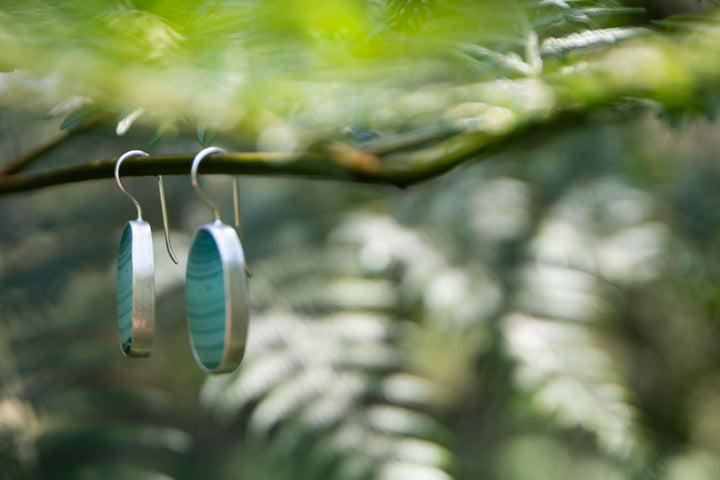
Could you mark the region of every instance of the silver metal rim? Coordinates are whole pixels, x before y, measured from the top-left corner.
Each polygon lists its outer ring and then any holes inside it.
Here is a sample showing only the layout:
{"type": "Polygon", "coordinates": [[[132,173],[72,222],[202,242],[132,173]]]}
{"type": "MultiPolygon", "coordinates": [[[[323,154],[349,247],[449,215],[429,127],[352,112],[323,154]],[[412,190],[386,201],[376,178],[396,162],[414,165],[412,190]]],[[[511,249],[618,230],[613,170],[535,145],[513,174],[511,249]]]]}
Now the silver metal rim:
{"type": "Polygon", "coordinates": [[[136,358],[150,356],[154,336],[155,324],[154,279],[154,265],[152,235],[150,225],[142,220],[128,221],[131,233],[132,297],[132,329],[130,345],[127,351],[123,348],[121,340],[121,349],[126,356],[136,358]]]}
{"type": "MultiPolygon", "coordinates": [[[[249,290],[243,249],[236,230],[216,219],[214,223],[203,225],[196,232],[193,241],[193,246],[200,232],[205,231],[210,235],[215,243],[221,261],[224,287],[225,315],[225,329],[223,350],[220,362],[215,368],[207,368],[198,354],[190,325],[191,321],[190,315],[188,311],[188,328],[193,355],[198,366],[206,373],[226,373],[234,371],[240,364],[244,354],[247,336],[249,312],[249,290]]],[[[188,262],[187,276],[190,276],[190,262],[188,262]]]]}

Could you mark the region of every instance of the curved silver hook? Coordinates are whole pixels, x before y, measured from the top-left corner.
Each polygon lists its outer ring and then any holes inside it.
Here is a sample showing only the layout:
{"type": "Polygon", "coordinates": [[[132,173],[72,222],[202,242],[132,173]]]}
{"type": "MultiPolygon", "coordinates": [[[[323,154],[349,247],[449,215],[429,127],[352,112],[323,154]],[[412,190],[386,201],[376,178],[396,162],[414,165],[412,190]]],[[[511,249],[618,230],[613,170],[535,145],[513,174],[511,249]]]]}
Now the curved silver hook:
{"type": "Polygon", "coordinates": [[[158,181],[158,185],[161,203],[161,207],[164,233],[166,248],[167,252],[174,264],[178,264],[179,262],[174,252],[170,241],[167,210],[164,191],[162,179],[162,176],[158,175],[157,177],[158,181]]]}
{"type": "MultiPolygon", "coordinates": [[[[120,156],[116,162],[114,173],[116,183],[120,189],[135,206],[138,213],[138,220],[142,220],[140,204],[123,186],[120,180],[119,172],[122,162],[128,158],[140,156],[146,157],[150,155],[140,150],[131,150],[120,156]]],[[[170,241],[165,198],[162,180],[162,177],[158,175],[159,190],[160,194],[162,215],[163,221],[165,241],[167,251],[172,261],[178,265],[178,260],[174,252],[170,241]]]]}
{"type": "Polygon", "coordinates": [[[227,153],[223,149],[216,147],[208,147],[199,152],[194,158],[191,169],[191,181],[193,186],[206,204],[213,212],[215,221],[219,221],[220,219],[218,206],[214,203],[200,186],[198,181],[197,174],[198,168],[202,160],[207,156],[216,153],[227,153]]]}
{"type": "Polygon", "coordinates": [[[235,228],[238,234],[238,236],[242,241],[242,232],[240,220],[239,205],[240,205],[239,194],[239,182],[237,176],[233,176],[233,181],[232,185],[234,209],[234,216],[235,228]]]}
{"type": "MultiPolygon", "coordinates": [[[[213,211],[214,217],[214,221],[220,222],[219,209],[200,186],[198,181],[197,174],[198,169],[201,162],[206,156],[217,153],[226,153],[226,151],[217,147],[207,147],[198,153],[193,160],[191,168],[191,181],[193,186],[206,204],[213,211]]],[[[234,216],[236,231],[240,240],[242,237],[239,212],[239,193],[238,180],[237,176],[233,176],[233,182],[232,186],[233,190],[234,216]]],[[[245,262],[244,268],[248,277],[252,276],[245,262]]]]}
{"type": "Polygon", "coordinates": [[[138,220],[142,220],[142,215],[141,207],[138,201],[125,189],[120,180],[119,172],[122,162],[128,158],[139,156],[148,156],[148,153],[138,150],[132,150],[127,152],[120,156],[116,162],[115,167],[114,174],[117,185],[122,192],[135,206],[137,210],[138,216],[138,220]]]}

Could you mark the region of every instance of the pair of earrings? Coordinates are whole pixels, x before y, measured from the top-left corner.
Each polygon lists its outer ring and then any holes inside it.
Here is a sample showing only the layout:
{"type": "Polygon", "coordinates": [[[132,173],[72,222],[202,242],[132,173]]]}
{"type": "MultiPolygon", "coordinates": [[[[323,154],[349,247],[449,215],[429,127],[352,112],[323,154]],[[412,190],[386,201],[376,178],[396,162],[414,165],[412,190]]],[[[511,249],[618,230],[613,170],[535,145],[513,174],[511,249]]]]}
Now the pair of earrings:
{"type": "MultiPolygon", "coordinates": [[[[208,155],[226,152],[216,147],[208,147],[194,157],[191,169],[192,185],[214,215],[214,222],[203,225],[196,231],[189,254],[186,273],[186,312],[193,355],[200,368],[207,373],[223,373],[235,370],[242,360],[248,328],[248,280],[243,250],[237,230],[221,222],[218,208],[199,185],[197,174],[200,163],[208,155]]],[[[132,150],[119,157],[115,166],[115,177],[117,185],[136,207],[139,218],[128,222],[123,232],[119,250],[116,294],[118,325],[122,350],[129,357],[149,357],[154,333],[155,316],[153,247],[150,225],[143,220],[140,204],[121,185],[119,173],[122,162],[128,158],[148,156],[144,151],[132,150]]],[[[166,246],[173,263],[178,263],[170,243],[162,178],[158,176],[166,246]]],[[[235,208],[235,223],[239,230],[239,213],[237,179],[233,176],[233,193],[235,208]]]]}

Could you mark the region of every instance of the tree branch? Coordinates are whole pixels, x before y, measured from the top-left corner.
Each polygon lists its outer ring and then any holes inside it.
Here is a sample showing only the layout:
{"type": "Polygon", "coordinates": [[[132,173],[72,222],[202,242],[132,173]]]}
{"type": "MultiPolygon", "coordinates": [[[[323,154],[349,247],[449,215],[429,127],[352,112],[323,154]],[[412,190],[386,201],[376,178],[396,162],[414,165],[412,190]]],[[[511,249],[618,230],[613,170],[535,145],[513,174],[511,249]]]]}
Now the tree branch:
{"type": "MultiPolygon", "coordinates": [[[[566,128],[584,123],[589,118],[589,112],[564,111],[551,118],[543,118],[517,126],[501,135],[490,135],[486,133],[458,133],[457,129],[446,128],[441,136],[438,129],[430,129],[427,137],[413,131],[391,143],[388,139],[368,145],[361,150],[339,143],[321,145],[315,150],[300,154],[281,152],[248,152],[217,154],[205,159],[201,167],[201,174],[255,175],[311,178],[395,186],[402,188],[438,177],[470,159],[481,160],[498,151],[504,151],[539,140],[546,141],[566,128]],[[420,148],[397,152],[398,144],[407,148],[413,145],[424,145],[420,148]],[[435,142],[427,146],[428,138],[435,142]]],[[[29,191],[62,184],[113,178],[116,157],[83,164],[23,174],[0,175],[0,195],[29,191]]],[[[189,175],[193,154],[157,155],[130,159],[123,164],[122,176],[189,175]]]]}
{"type": "MultiPolygon", "coordinates": [[[[395,165],[383,165],[382,160],[367,153],[341,145],[333,145],[329,152],[310,152],[299,155],[281,152],[255,153],[231,153],[209,157],[202,164],[201,173],[208,174],[287,176],[392,185],[402,187],[417,183],[447,171],[460,162],[433,162],[416,169],[395,165]]],[[[116,157],[79,165],[49,169],[37,172],[0,176],[0,194],[18,193],[62,184],[101,179],[113,178],[116,157]]],[[[123,164],[122,176],[188,175],[194,158],[194,154],[160,155],[130,159],[123,164]]],[[[471,138],[455,141],[459,145],[465,145],[471,138]]]]}

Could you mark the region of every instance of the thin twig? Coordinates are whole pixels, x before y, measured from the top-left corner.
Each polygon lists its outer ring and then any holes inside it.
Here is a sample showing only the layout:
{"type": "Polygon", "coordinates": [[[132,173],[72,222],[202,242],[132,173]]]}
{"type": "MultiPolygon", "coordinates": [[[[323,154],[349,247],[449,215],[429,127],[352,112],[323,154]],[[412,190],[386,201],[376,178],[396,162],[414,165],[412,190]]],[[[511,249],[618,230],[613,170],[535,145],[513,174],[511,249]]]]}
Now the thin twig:
{"type": "Polygon", "coordinates": [[[18,173],[39,159],[44,155],[59,146],[72,137],[96,124],[98,119],[94,118],[73,129],[62,130],[52,137],[38,144],[16,157],[12,160],[0,166],[0,177],[18,173]]]}

